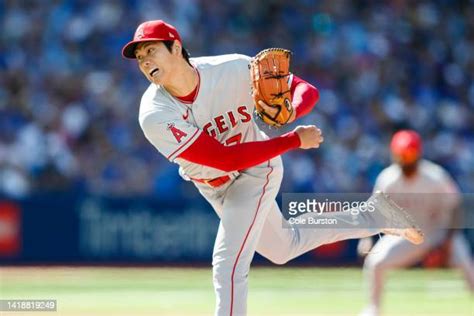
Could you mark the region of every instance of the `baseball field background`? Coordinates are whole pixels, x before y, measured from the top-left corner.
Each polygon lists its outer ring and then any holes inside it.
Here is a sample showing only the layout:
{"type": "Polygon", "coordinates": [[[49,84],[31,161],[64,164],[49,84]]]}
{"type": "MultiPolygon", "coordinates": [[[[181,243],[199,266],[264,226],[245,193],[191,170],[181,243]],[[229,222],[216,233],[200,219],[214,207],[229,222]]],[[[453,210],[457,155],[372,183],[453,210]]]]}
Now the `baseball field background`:
{"type": "MultiPolygon", "coordinates": [[[[57,299],[57,312],[45,312],[40,315],[112,315],[121,316],[130,315],[191,316],[212,315],[214,300],[210,268],[97,268],[45,267],[47,268],[2,268],[0,293],[3,298],[46,299],[57,299]]],[[[250,276],[249,315],[262,316],[279,315],[277,316],[321,315],[345,316],[356,315],[364,307],[366,295],[363,290],[362,273],[360,269],[334,268],[266,268],[258,267],[251,270],[250,276]]],[[[389,273],[384,310],[384,316],[472,316],[474,312],[474,303],[460,275],[453,271],[439,270],[408,270],[389,273]]],[[[0,315],[39,315],[38,312],[25,313],[19,312],[4,312],[0,315]]]]}
{"type": "MultiPolygon", "coordinates": [[[[318,88],[321,97],[313,111],[298,122],[303,125],[316,124],[323,132],[325,141],[319,150],[295,151],[283,155],[285,173],[280,193],[371,193],[377,174],[391,163],[388,142],[395,131],[406,128],[417,130],[423,140],[423,156],[445,167],[465,195],[474,193],[474,0],[411,1],[407,0],[360,1],[306,0],[119,0],[25,0],[0,2],[0,299],[57,299],[58,311],[50,313],[0,312],[0,316],[41,315],[128,315],[191,316],[212,315],[214,303],[211,272],[212,248],[219,219],[191,183],[182,180],[175,165],[163,158],[145,139],[137,121],[139,101],[148,84],[133,62],[121,58],[121,47],[132,38],[137,24],[149,19],[163,19],[176,26],[191,57],[235,53],[251,56],[268,47],[281,47],[292,50],[291,71],[318,88]]],[[[345,241],[309,253],[281,268],[257,257],[249,277],[249,316],[357,315],[367,301],[360,258],[356,255],[356,241],[345,241]]],[[[474,316],[474,301],[458,271],[441,268],[425,269],[418,266],[388,274],[383,316],[474,316]]],[[[463,232],[474,249],[474,229],[465,226],[463,232]]],[[[295,124],[280,130],[264,128],[272,136],[294,129],[295,124]]]]}

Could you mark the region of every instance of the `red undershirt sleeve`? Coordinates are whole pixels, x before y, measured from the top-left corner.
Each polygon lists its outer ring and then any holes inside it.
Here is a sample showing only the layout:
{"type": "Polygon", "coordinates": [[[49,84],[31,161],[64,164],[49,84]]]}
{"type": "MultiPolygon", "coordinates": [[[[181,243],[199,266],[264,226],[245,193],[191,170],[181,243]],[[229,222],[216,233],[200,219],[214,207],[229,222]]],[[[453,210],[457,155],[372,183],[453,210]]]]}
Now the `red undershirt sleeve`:
{"type": "Polygon", "coordinates": [[[293,76],[291,87],[292,104],[296,112],[296,119],[297,119],[307,114],[312,110],[315,105],[319,100],[319,92],[317,88],[300,78],[294,75],[293,76]]]}
{"type": "Polygon", "coordinates": [[[209,135],[203,133],[183,152],[178,157],[192,162],[228,172],[245,169],[252,167],[284,153],[292,149],[299,148],[300,144],[299,136],[294,132],[290,132],[269,140],[243,143],[230,146],[225,146],[209,135]]]}

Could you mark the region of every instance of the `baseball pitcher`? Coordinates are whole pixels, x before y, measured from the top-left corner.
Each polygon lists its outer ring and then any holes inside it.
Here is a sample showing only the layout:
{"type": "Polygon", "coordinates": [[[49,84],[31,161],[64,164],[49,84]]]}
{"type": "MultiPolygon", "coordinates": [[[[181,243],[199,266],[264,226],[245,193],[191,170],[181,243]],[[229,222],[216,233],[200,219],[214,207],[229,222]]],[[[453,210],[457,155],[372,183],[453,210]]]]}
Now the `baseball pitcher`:
{"type": "MultiPolygon", "coordinates": [[[[185,180],[192,181],[220,218],[220,222],[213,252],[213,277],[216,296],[215,316],[246,315],[247,281],[251,261],[256,251],[277,264],[282,264],[322,244],[348,238],[360,238],[379,233],[381,229],[338,229],[311,230],[285,229],[282,225],[283,218],[275,199],[280,187],[283,174],[283,167],[280,155],[290,150],[318,148],[323,141],[322,131],[315,126],[298,126],[293,131],[271,139],[257,127],[253,114],[255,108],[260,118],[268,124],[278,127],[292,122],[311,111],[319,97],[318,90],[302,79],[288,72],[290,52],[282,49],[269,49],[252,58],[237,54],[192,58],[183,47],[180,35],[174,27],[160,20],[143,22],[137,29],[133,40],[125,45],[122,51],[123,57],[137,60],[139,69],[151,83],[142,98],[139,113],[139,122],[145,136],[156,149],[170,161],[179,164],[179,173],[185,180]]],[[[401,235],[415,243],[421,243],[423,238],[420,232],[411,225],[404,229],[393,230],[392,233],[401,235]]],[[[386,203],[380,209],[393,215],[402,217],[400,211],[386,203]]],[[[370,215],[363,215],[362,221],[371,221],[370,215]]],[[[382,198],[379,203],[387,202],[382,198]]]]}

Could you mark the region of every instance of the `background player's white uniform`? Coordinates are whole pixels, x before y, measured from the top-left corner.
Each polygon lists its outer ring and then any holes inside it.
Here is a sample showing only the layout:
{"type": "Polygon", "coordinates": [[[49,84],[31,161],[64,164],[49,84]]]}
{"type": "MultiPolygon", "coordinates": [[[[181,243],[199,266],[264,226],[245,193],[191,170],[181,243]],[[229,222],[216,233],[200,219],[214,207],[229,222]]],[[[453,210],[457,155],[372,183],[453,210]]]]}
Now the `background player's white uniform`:
{"type": "MultiPolygon", "coordinates": [[[[374,191],[379,190],[389,194],[395,202],[406,209],[423,229],[425,236],[425,241],[422,245],[416,246],[397,236],[386,235],[377,242],[365,260],[364,268],[369,281],[372,302],[380,302],[380,298],[383,284],[383,273],[390,268],[406,267],[418,262],[432,249],[440,245],[448,232],[440,227],[449,227],[454,209],[460,201],[460,194],[457,186],[450,176],[441,166],[426,160],[422,160],[418,163],[417,172],[413,177],[407,178],[403,175],[401,167],[395,163],[382,171],[376,181],[374,191]]],[[[461,233],[455,233],[452,239],[450,264],[462,269],[468,281],[474,286],[474,276],[473,265],[470,255],[469,244],[461,233]]],[[[366,315],[377,315],[379,312],[374,312],[366,315]]]]}
{"type": "MultiPolygon", "coordinates": [[[[213,277],[217,298],[216,315],[246,315],[247,278],[251,261],[255,250],[275,263],[281,264],[322,244],[348,238],[360,238],[378,233],[378,229],[325,229],[321,230],[305,229],[283,229],[283,218],[275,199],[280,187],[283,174],[282,158],[277,157],[254,167],[238,172],[227,172],[193,163],[177,157],[193,143],[201,133],[205,132],[214,137],[223,144],[232,145],[236,143],[263,140],[268,137],[257,127],[252,115],[254,106],[250,88],[249,57],[235,54],[211,57],[192,58],[191,62],[198,71],[200,78],[198,95],[192,104],[186,104],[173,97],[163,87],[151,84],[142,98],[139,117],[140,124],[148,140],[168,159],[180,165],[180,174],[186,179],[211,179],[228,174],[232,179],[219,187],[211,187],[206,184],[195,181],[195,185],[211,205],[221,219],[213,253],[213,277]]],[[[361,214],[359,221],[371,221],[361,214]]]]}

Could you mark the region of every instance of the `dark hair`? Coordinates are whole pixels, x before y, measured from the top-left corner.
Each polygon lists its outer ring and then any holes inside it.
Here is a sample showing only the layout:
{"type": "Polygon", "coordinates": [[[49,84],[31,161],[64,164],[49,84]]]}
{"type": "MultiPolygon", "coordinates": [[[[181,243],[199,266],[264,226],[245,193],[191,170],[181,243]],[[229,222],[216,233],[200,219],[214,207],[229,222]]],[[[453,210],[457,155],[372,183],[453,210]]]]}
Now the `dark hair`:
{"type": "MultiPolygon", "coordinates": [[[[192,66],[189,60],[190,56],[189,52],[183,47],[182,48],[181,52],[183,57],[186,61],[188,64],[192,66]]],[[[167,41],[163,41],[164,44],[170,53],[171,53],[174,42],[173,40],[169,40],[167,41]]]]}

